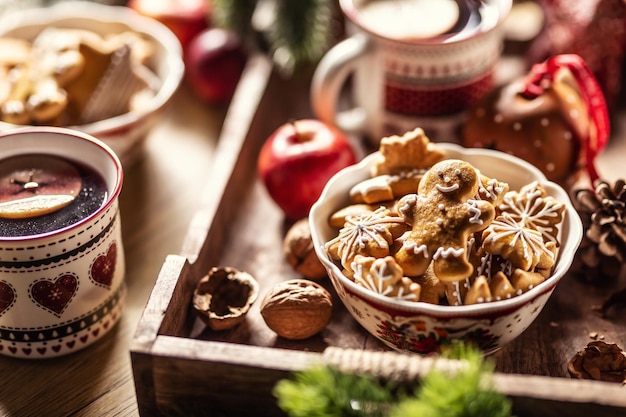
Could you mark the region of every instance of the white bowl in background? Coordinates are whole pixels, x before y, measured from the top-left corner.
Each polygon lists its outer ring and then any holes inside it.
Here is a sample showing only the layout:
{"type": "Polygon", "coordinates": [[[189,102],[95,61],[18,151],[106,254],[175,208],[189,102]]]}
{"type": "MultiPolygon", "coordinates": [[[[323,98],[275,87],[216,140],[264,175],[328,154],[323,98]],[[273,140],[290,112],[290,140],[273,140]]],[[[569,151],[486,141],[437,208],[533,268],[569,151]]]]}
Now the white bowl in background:
{"type": "MultiPolygon", "coordinates": [[[[125,166],[133,162],[142,154],[144,139],[181,83],[184,73],[181,45],[176,37],[166,26],[155,20],[141,15],[126,7],[104,5],[91,2],[62,2],[50,7],[21,10],[5,15],[0,21],[0,36],[20,38],[31,41],[45,28],[63,28],[86,29],[102,35],[130,30],[141,34],[154,43],[155,47],[154,54],[147,64],[161,81],[161,87],[144,108],[92,123],[75,126],[65,126],[91,135],[101,140],[113,149],[125,166]]],[[[4,131],[19,126],[0,121],[0,130],[4,131]]]]}

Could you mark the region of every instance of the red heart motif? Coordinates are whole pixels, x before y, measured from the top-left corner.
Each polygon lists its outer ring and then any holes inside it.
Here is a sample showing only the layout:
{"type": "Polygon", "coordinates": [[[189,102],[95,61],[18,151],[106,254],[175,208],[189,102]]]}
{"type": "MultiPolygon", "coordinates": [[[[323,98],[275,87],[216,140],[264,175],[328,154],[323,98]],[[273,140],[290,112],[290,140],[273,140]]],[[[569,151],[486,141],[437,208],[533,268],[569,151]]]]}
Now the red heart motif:
{"type": "Polygon", "coordinates": [[[90,276],[93,281],[100,285],[110,288],[113,279],[115,268],[117,253],[117,247],[115,242],[113,242],[105,254],[98,256],[91,266],[90,272],[90,276]]]}
{"type": "Polygon", "coordinates": [[[4,282],[0,281],[0,316],[12,305],[15,300],[15,293],[12,287],[8,284],[4,282]]]}
{"type": "Polygon", "coordinates": [[[65,274],[53,281],[44,279],[37,282],[30,288],[31,295],[37,304],[57,315],[61,315],[77,291],[78,283],[78,278],[70,274],[65,274]]]}

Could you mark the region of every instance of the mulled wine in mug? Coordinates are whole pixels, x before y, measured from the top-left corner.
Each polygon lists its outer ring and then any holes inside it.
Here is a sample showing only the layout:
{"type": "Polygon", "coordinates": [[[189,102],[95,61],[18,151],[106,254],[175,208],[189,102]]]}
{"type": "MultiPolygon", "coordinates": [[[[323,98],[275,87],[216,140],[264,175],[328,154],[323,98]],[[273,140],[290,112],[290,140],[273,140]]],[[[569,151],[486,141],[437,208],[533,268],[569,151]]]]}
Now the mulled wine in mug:
{"type": "Polygon", "coordinates": [[[67,129],[46,127],[20,129],[0,134],[0,247],[0,354],[22,358],[45,358],[63,355],[83,348],[102,338],[119,320],[125,295],[125,263],[121,232],[118,199],[122,184],[123,173],[119,159],[108,146],[88,135],[67,129]]]}
{"type": "Polygon", "coordinates": [[[341,9],[346,19],[348,37],[337,44],[323,57],[315,71],[311,88],[311,102],[314,112],[319,119],[348,131],[361,133],[376,143],[382,137],[411,130],[417,126],[423,127],[432,138],[448,140],[462,118],[463,112],[494,87],[494,71],[502,52],[503,38],[501,24],[511,9],[511,0],[340,0],[341,9]],[[348,107],[340,106],[344,87],[350,78],[352,84],[348,107]]]}

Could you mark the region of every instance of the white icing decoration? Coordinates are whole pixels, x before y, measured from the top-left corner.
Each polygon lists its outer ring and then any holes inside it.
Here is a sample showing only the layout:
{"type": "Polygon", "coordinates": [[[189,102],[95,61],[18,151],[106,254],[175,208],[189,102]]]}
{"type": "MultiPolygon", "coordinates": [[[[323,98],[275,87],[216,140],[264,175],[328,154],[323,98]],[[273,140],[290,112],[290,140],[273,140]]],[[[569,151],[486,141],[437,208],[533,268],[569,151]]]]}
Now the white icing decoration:
{"type": "Polygon", "coordinates": [[[498,198],[506,189],[507,184],[500,182],[496,179],[491,178],[487,182],[486,187],[481,180],[479,183],[478,198],[481,199],[492,202],[496,201],[498,198]]]}
{"type": "Polygon", "coordinates": [[[422,254],[425,258],[429,258],[429,254],[427,246],[424,244],[418,245],[414,242],[408,241],[404,241],[403,243],[403,247],[407,252],[411,252],[416,255],[422,254]]]}
{"type": "Polygon", "coordinates": [[[400,224],[405,223],[403,219],[399,217],[386,216],[382,214],[387,210],[383,206],[373,212],[358,216],[346,216],[346,222],[349,225],[343,227],[339,232],[338,236],[326,243],[326,249],[335,243],[339,241],[338,253],[341,254],[341,261],[344,266],[348,262],[350,257],[366,246],[368,242],[373,242],[380,247],[388,247],[388,242],[382,235],[390,224],[400,224]]]}
{"type": "Polygon", "coordinates": [[[462,304],[462,302],[460,294],[459,282],[457,281],[456,280],[453,284],[455,289],[452,294],[455,298],[454,301],[454,305],[458,306],[462,304]]]}
{"type": "Polygon", "coordinates": [[[537,230],[541,235],[544,241],[551,241],[556,243],[555,231],[555,227],[552,220],[558,218],[563,207],[563,204],[553,199],[545,199],[541,197],[542,191],[536,187],[526,192],[524,198],[514,198],[515,192],[505,195],[504,202],[500,207],[501,211],[507,213],[521,226],[537,230]]]}
{"type": "Polygon", "coordinates": [[[436,184],[436,189],[442,193],[447,193],[452,192],[456,190],[460,187],[458,183],[456,183],[454,184],[449,186],[445,186],[438,184],[436,184]]]}
{"type": "Polygon", "coordinates": [[[417,202],[417,198],[418,198],[416,194],[411,194],[402,198],[401,203],[402,201],[402,204],[398,206],[398,210],[403,217],[406,218],[408,217],[410,210],[412,210],[413,206],[415,206],[417,202]]]}
{"type": "Polygon", "coordinates": [[[391,177],[387,175],[380,175],[366,180],[359,183],[352,187],[350,191],[350,196],[360,195],[361,194],[367,194],[369,191],[380,190],[386,191],[391,189],[389,183],[390,183],[391,177]]]}
{"type": "Polygon", "coordinates": [[[395,288],[398,292],[393,298],[410,301],[417,301],[417,297],[415,293],[409,291],[405,293],[405,289],[401,282],[398,278],[388,266],[387,262],[378,260],[374,262],[368,271],[364,271],[363,265],[355,262],[352,263],[352,269],[355,271],[354,276],[354,281],[365,288],[382,295],[389,297],[395,288]]]}
{"type": "Polygon", "coordinates": [[[481,211],[478,207],[477,201],[472,199],[467,200],[469,214],[471,215],[470,220],[469,218],[470,223],[482,225],[483,221],[480,217],[482,212],[481,211]]]}
{"type": "Polygon", "coordinates": [[[444,258],[445,259],[451,257],[461,257],[465,252],[466,251],[462,248],[447,247],[447,248],[442,247],[438,247],[433,257],[435,260],[440,258],[444,258]]]}
{"type": "Polygon", "coordinates": [[[554,253],[545,247],[540,231],[526,227],[522,224],[516,222],[508,213],[504,213],[493,221],[489,227],[492,233],[488,236],[489,241],[503,239],[513,236],[509,246],[515,246],[518,241],[521,242],[524,259],[538,258],[542,252],[550,256],[550,258],[554,258],[554,253]]]}
{"type": "Polygon", "coordinates": [[[352,267],[355,272],[354,275],[354,279],[356,283],[370,290],[383,295],[388,295],[392,289],[391,285],[397,280],[393,274],[387,274],[387,268],[385,262],[376,270],[376,274],[368,273],[364,273],[363,265],[353,262],[352,267]]]}

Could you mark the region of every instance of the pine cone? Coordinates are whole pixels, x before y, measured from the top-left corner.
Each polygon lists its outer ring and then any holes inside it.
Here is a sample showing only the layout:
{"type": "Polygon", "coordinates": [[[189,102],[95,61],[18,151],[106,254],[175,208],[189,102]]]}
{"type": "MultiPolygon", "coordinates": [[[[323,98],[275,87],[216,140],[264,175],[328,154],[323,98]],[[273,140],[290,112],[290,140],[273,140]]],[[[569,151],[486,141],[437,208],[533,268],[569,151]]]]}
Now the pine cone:
{"type": "Polygon", "coordinates": [[[620,273],[621,265],[626,257],[626,182],[620,179],[612,186],[604,180],[598,180],[594,185],[594,189],[580,189],[576,191],[574,204],[581,218],[585,234],[579,248],[574,267],[584,274],[587,278],[593,281],[605,278],[614,278],[620,273]]]}

